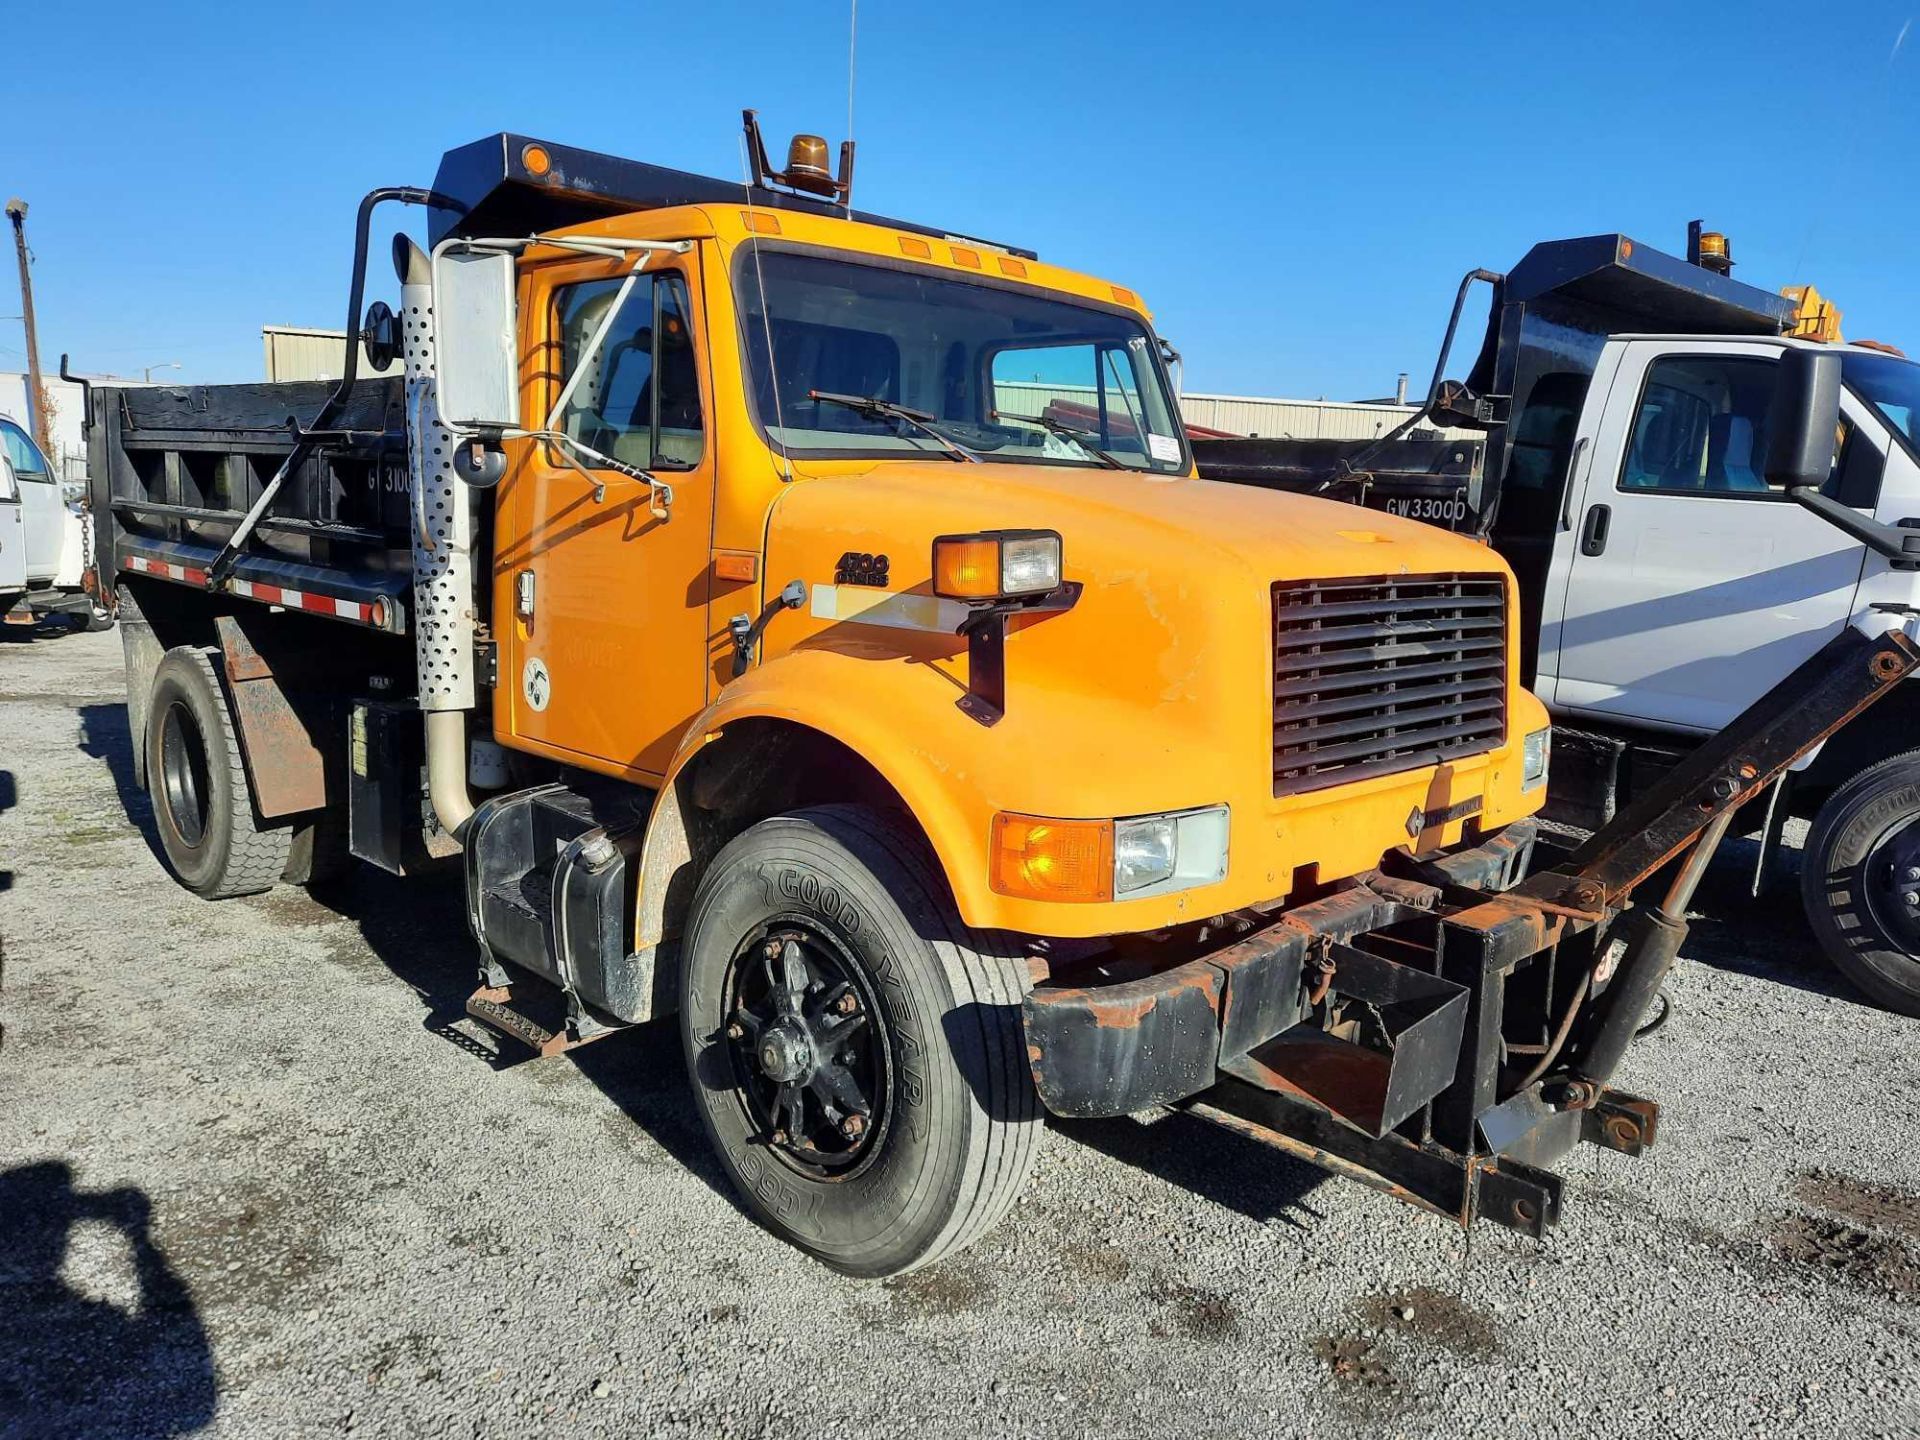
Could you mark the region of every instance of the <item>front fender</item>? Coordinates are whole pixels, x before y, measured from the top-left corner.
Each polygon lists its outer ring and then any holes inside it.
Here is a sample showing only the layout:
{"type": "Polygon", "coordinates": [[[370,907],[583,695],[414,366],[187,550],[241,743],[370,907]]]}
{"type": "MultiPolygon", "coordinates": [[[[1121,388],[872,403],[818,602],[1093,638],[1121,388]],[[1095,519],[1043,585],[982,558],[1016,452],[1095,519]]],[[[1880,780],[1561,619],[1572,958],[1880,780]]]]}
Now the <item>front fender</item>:
{"type": "Polygon", "coordinates": [[[1007,717],[990,729],[968,718],[955,706],[966,687],[945,660],[905,658],[896,650],[841,644],[811,645],[780,654],[736,680],[692,723],[674,759],[649,824],[637,901],[637,945],[659,945],[667,925],[669,888],[695,855],[679,779],[696,757],[744,719],[775,719],[817,732],[858,753],[895,790],[921,829],[949,883],[961,917],[972,926],[1060,936],[1087,936],[1152,928],[1209,913],[1206,887],[1176,895],[1098,904],[1059,904],[1002,896],[991,890],[987,872],[990,827],[995,812],[1007,808],[1063,817],[1128,815],[1218,801],[1217,786],[1198,776],[1216,762],[1218,749],[1177,734],[1131,708],[1033,684],[1012,688],[1007,717]]]}

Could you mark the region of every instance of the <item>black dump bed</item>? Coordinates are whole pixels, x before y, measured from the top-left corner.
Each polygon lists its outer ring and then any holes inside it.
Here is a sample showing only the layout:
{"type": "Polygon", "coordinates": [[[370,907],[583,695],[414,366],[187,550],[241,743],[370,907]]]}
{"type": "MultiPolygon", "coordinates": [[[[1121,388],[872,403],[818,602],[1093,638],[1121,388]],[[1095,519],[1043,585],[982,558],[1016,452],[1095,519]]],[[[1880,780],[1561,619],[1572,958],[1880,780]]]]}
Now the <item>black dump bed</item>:
{"type": "MultiPolygon", "coordinates": [[[[1480,407],[1473,420],[1439,411],[1433,424],[1485,427],[1486,440],[1433,443],[1408,439],[1299,442],[1239,439],[1193,441],[1196,464],[1206,478],[1313,491],[1484,536],[1502,528],[1502,501],[1514,456],[1525,453],[1523,483],[1544,466],[1562,484],[1567,456],[1554,442],[1560,430],[1547,410],[1576,415],[1603,343],[1619,334],[1779,335],[1792,327],[1795,302],[1615,233],[1538,243],[1505,276],[1476,271],[1468,278],[1491,281],[1494,291],[1482,346],[1464,382],[1468,401],[1480,407]],[[1452,456],[1468,450],[1464,472],[1452,456]]],[[[1534,528],[1538,517],[1523,509],[1527,496],[1508,505],[1505,528],[1534,528]]],[[[1557,514],[1558,490],[1534,498],[1557,514]]]]}
{"type": "Polygon", "coordinates": [[[1203,478],[1324,496],[1455,529],[1469,528],[1485,442],[1480,439],[1403,439],[1380,446],[1373,440],[1337,439],[1209,438],[1189,437],[1197,467],[1203,478]],[[1373,450],[1364,470],[1349,473],[1342,464],[1373,450]]]}
{"type": "MultiPolygon", "coordinates": [[[[208,567],[293,448],[289,419],[310,423],[336,388],[331,381],[178,387],[93,388],[89,395],[89,457],[100,574],[111,582],[135,575],[206,590],[208,567]]],[[[329,435],[314,447],[283,486],[234,569],[230,594],[290,606],[396,633],[405,629],[411,558],[403,381],[392,377],[359,380],[329,435]]]]}

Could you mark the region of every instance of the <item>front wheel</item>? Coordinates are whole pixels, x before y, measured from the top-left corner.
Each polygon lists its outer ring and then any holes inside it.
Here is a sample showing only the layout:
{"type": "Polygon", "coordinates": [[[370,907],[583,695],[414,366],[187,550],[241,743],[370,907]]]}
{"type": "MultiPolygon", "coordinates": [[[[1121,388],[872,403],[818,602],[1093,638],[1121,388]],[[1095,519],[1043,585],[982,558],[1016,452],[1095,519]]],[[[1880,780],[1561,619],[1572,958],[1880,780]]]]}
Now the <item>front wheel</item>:
{"type": "Polygon", "coordinates": [[[854,806],[824,806],[762,821],[732,841],[707,869],[693,897],[681,958],[681,1031],[697,1106],[724,1167],[753,1215],[775,1233],[845,1273],[865,1277],[892,1275],[936,1260],[973,1241],[1004,1217],[1025,1181],[1044,1131],[1025,1053],[1020,1005],[1029,981],[1024,960],[963,925],[923,843],[904,826],[854,806]]]}
{"type": "Polygon", "coordinates": [[[1908,1015],[1920,1017],[1920,750],[1891,757],[1860,772],[1832,793],[1813,822],[1803,857],[1803,894],[1809,922],[1827,957],[1856,986],[1877,1002],[1908,1015]]]}

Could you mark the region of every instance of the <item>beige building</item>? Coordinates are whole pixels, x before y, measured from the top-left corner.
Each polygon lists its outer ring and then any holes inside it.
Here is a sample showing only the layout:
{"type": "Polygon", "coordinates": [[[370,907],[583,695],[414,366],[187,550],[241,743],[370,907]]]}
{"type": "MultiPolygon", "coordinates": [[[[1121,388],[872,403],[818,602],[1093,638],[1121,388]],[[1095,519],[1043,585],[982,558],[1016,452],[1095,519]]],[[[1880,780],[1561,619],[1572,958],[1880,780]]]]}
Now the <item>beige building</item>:
{"type": "MultiPolygon", "coordinates": [[[[266,380],[270,382],[336,380],[340,378],[344,364],[345,331],[270,324],[262,328],[266,380]]],[[[363,346],[359,361],[359,375],[400,374],[402,366],[398,359],[384,369],[372,366],[363,346]]]]}
{"type": "Polygon", "coordinates": [[[1187,393],[1179,398],[1184,420],[1189,424],[1239,435],[1292,439],[1370,439],[1387,432],[1416,412],[1417,406],[1377,402],[1344,402],[1187,393]]]}
{"type": "MultiPolygon", "coordinates": [[[[1178,400],[1185,424],[1233,435],[1281,439],[1371,439],[1383,434],[1416,413],[1416,405],[1386,402],[1355,402],[1253,397],[1187,392],[1178,400]]],[[[1030,414],[1039,413],[1054,400],[1086,408],[1097,400],[1091,387],[1039,382],[999,382],[995,390],[1019,397],[1010,407],[1030,414]]]]}

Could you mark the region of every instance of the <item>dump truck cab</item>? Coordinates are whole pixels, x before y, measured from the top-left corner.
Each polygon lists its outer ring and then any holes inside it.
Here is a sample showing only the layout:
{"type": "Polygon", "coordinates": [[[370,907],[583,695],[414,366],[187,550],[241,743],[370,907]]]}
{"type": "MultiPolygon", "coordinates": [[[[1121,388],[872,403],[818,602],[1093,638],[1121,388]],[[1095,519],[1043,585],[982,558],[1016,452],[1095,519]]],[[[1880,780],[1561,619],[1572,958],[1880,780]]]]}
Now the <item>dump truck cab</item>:
{"type": "MultiPolygon", "coordinates": [[[[687,245],[635,260],[528,247],[517,274],[524,414],[557,417],[556,428],[656,478],[652,485],[535,439],[509,440],[494,507],[495,737],[504,745],[651,787],[691,785],[772,746],[827,775],[847,753],[886,785],[923,830],[970,925],[1074,938],[1155,929],[1277,899],[1375,866],[1386,848],[1440,849],[1527,815],[1539,798],[1522,773],[1525,737],[1546,723],[1508,671],[1505,578],[1486,551],[1410,523],[1366,524],[1332,503],[1275,496],[1253,514],[1233,489],[1194,479],[1150,317],[1130,290],[975,242],[933,240],[847,219],[759,210],[742,203],[641,211],[562,232],[571,238],[687,245]],[[1424,707],[1402,701],[1394,745],[1354,696],[1300,738],[1274,732],[1275,666],[1235,662],[1272,651],[1275,604],[1288,630],[1341,614],[1338,639],[1388,673],[1391,593],[1409,615],[1473,611],[1424,707]],[[1063,844],[1109,844],[1092,826],[1172,815],[1188,839],[1180,868],[1130,884],[1044,863],[1042,819],[1063,844]],[[972,596],[936,577],[936,541],[960,557],[1025,546],[1037,577],[1005,597],[994,575],[972,596]],[[925,425],[855,408],[829,396],[866,398],[926,415],[925,425]],[[999,606],[987,665],[966,624],[999,606]],[[1047,427],[1086,411],[1084,443],[1047,427]],[[599,357],[578,381],[580,357],[598,331],[599,357]]],[[[642,938],[667,939],[675,919],[658,896],[641,896],[642,938]]]]}
{"type": "Polygon", "coordinates": [[[705,1132],[756,1219],[850,1274],[890,1274],[951,1254],[1007,1213],[1043,1138],[1042,1115],[1120,1116],[1180,1107],[1465,1223],[1482,1216],[1539,1235],[1559,1213],[1553,1162],[1583,1140],[1636,1154],[1652,1139],[1657,1107],[1607,1084],[1684,932],[1685,876],[1659,909],[1631,908],[1633,887],[1679,853],[1707,854],[1734,805],[1920,658],[1906,638],[1854,635],[1586,855],[1523,883],[1549,760],[1546,712],[1522,684],[1516,586],[1495,550],[1414,521],[1198,479],[1150,314],[1131,290],[1051,265],[1029,251],[850,209],[851,150],[833,175],[807,136],[775,174],[747,117],[754,181],[738,185],[505,134],[448,154],[432,188],[388,187],[361,203],[349,311],[370,355],[404,359],[404,376],[335,385],[102,389],[88,396],[91,466],[128,657],[130,723],[167,863],[210,899],[316,880],[346,856],[407,876],[458,857],[480,977],[468,1013],[548,1055],[672,1015],[705,1132]],[[373,211],[392,201],[429,209],[427,245],[395,238],[399,305],[364,302],[373,211]]]}

